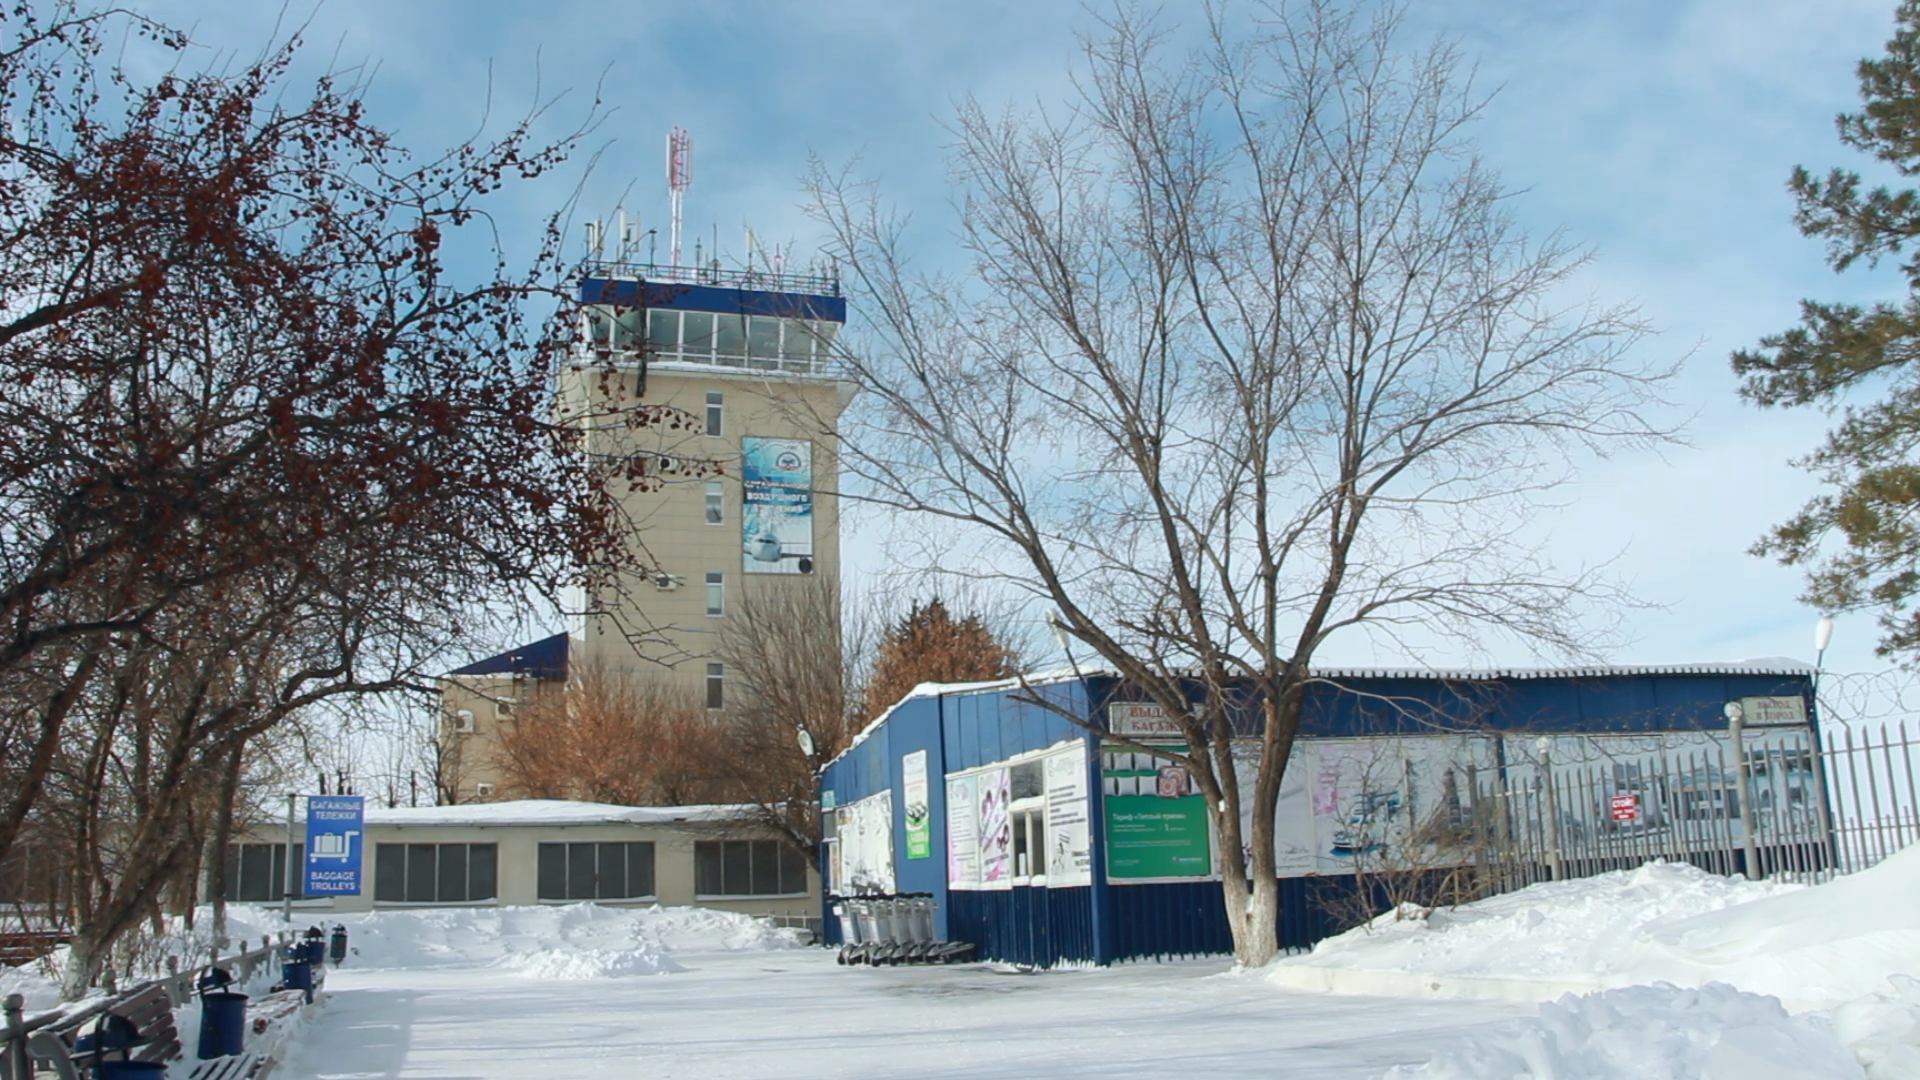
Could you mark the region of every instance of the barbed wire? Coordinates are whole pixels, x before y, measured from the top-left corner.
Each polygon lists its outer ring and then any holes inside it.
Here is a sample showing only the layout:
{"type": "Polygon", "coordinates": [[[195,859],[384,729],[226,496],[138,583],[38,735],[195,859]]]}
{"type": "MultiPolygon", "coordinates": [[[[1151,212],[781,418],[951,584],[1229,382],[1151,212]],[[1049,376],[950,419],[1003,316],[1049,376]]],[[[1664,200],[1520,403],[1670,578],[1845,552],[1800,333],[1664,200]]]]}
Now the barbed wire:
{"type": "Polygon", "coordinates": [[[1822,672],[1818,679],[1818,705],[1822,724],[1842,724],[1853,726],[1904,722],[1910,718],[1920,717],[1920,673],[1897,668],[1872,672],[1822,672]]]}

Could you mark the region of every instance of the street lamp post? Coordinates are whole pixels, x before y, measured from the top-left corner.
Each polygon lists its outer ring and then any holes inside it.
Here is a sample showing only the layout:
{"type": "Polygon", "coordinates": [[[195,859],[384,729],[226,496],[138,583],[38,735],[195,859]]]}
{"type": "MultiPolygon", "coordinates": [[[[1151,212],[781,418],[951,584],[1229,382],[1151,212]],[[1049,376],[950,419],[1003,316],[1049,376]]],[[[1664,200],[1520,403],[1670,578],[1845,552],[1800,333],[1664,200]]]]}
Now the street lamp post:
{"type": "Polygon", "coordinates": [[[1748,763],[1744,747],[1744,711],[1740,701],[1728,701],[1723,710],[1728,722],[1729,738],[1736,765],[1737,797],[1743,837],[1746,877],[1751,881],[1759,881],[1761,876],[1754,830],[1748,763]]]}
{"type": "Polygon", "coordinates": [[[291,901],[295,886],[296,862],[294,855],[294,837],[297,794],[289,791],[286,795],[287,807],[285,844],[285,870],[283,886],[283,922],[291,924],[291,901]]]}
{"type": "Polygon", "coordinates": [[[1825,766],[1824,751],[1819,724],[1824,719],[1819,694],[1824,654],[1831,642],[1835,620],[1829,615],[1824,615],[1816,622],[1813,641],[1816,651],[1808,729],[1814,797],[1820,830],[1820,843],[1826,852],[1826,868],[1837,869],[1837,853],[1834,848],[1831,815],[1825,783],[1825,766]]]}

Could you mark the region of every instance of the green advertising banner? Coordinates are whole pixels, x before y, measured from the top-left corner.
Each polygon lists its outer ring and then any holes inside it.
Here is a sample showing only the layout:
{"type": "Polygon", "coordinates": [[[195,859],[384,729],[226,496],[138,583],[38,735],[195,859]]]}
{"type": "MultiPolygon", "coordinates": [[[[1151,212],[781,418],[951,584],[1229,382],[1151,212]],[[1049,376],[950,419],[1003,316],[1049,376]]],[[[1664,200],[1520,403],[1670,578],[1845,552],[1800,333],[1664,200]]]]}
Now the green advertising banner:
{"type": "Polygon", "coordinates": [[[923,859],[931,856],[930,811],[929,799],[928,756],[926,750],[918,750],[903,756],[903,785],[906,855],[907,859],[923,859]]]}
{"type": "Polygon", "coordinates": [[[1152,754],[1111,746],[1103,748],[1102,778],[1108,878],[1113,880],[1182,878],[1203,880],[1213,873],[1205,797],[1195,794],[1185,769],[1152,754]]]}

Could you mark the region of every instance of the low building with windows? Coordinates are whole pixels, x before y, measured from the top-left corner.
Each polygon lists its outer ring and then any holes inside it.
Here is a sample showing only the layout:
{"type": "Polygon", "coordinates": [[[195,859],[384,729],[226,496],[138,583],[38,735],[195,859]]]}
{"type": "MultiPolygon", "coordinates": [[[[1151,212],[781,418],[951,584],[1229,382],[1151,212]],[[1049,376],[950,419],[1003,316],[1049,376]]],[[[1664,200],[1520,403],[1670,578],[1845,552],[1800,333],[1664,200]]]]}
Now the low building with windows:
{"type": "MultiPolygon", "coordinates": [[[[525,905],[577,902],[695,906],[802,920],[819,910],[819,881],[804,855],[753,826],[750,808],[733,806],[631,807],[550,799],[433,807],[366,807],[362,891],[358,896],[306,898],[295,889],[294,906],[302,911],[355,912],[390,907],[525,905]]],[[[259,827],[228,848],[227,897],[232,902],[281,903],[285,895],[288,848],[283,824],[259,827]]],[[[304,822],[297,821],[291,852],[296,868],[304,861],[304,822]]]]}

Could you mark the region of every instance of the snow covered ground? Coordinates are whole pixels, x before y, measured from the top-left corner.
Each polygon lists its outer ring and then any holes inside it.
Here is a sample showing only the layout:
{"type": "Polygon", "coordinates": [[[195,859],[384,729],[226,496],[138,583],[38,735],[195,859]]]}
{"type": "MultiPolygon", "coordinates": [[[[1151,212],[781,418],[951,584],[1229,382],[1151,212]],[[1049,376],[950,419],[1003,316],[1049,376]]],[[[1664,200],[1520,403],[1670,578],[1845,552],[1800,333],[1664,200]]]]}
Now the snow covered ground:
{"type": "Polygon", "coordinates": [[[1279,987],[1352,993],[1551,1002],[1536,1016],[1444,1051],[1425,1068],[1391,1075],[1437,1079],[1525,1077],[1702,1077],[1714,1080],[1871,1077],[1875,1080],[1920,1080],[1920,980],[1920,849],[1914,847],[1864,872],[1811,888],[1723,879],[1683,865],[1655,864],[1585,880],[1549,883],[1423,918],[1388,915],[1277,965],[1262,977],[1279,987]]]}
{"type": "Polygon", "coordinates": [[[1022,975],[972,965],[946,968],[840,968],[825,949],[670,953],[678,970],[664,977],[556,980],[496,969],[339,970],[329,976],[330,1001],[276,1080],[358,1080],[362,1078],[496,1080],[575,1075],[736,1080],[743,1078],[923,1078],[927,1080],[1024,1080],[1035,1077],[1122,1080],[1199,1075],[1214,1080],[1368,1080],[1397,1063],[1422,1060],[1441,1042],[1459,1032],[1500,1022],[1523,1011],[1507,1003],[1414,1001],[1277,993],[1257,979],[1225,976],[1225,962],[1196,962],[1022,975]]]}
{"type": "MultiPolygon", "coordinates": [[[[1715,878],[1685,866],[1657,864],[1583,881],[1546,884],[1424,918],[1384,918],[1262,972],[1236,975],[1223,960],[1021,975],[978,965],[948,968],[839,968],[830,954],[742,916],[701,910],[566,907],[385,910],[346,918],[356,953],[328,979],[329,1002],[302,1034],[279,1076],[292,1080],[484,1080],[571,1074],[671,1077],[910,1077],[994,1080],[1034,1077],[1338,1078],[1408,1080],[1920,1080],[1920,872],[1920,847],[1860,874],[1815,888],[1715,878]]],[[[282,928],[275,911],[237,909],[232,935],[253,938],[282,928]]]]}

